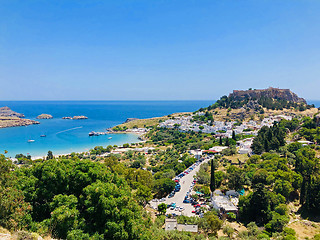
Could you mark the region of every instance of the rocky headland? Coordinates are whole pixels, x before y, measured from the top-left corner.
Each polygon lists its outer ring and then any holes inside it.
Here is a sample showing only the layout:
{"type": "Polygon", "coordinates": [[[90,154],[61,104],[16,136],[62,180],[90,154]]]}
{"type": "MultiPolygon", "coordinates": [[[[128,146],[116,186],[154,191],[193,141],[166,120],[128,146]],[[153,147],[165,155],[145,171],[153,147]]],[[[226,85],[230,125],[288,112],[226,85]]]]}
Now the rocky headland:
{"type": "Polygon", "coordinates": [[[12,111],[9,107],[1,107],[0,110],[0,128],[15,127],[22,126],[26,126],[34,124],[39,124],[39,122],[37,121],[26,119],[24,119],[25,115],[23,114],[12,111]]]}
{"type": "Polygon", "coordinates": [[[37,116],[37,119],[51,119],[54,117],[52,115],[48,114],[39,114],[41,115],[37,116]]]}
{"type": "Polygon", "coordinates": [[[0,110],[0,117],[13,117],[24,118],[25,116],[24,114],[18,113],[14,111],[13,111],[8,107],[1,107],[0,110]]]}
{"type": "Polygon", "coordinates": [[[0,128],[15,127],[22,126],[26,126],[36,124],[41,124],[37,121],[36,121],[28,119],[23,119],[16,117],[0,117],[0,128]]]}
{"type": "Polygon", "coordinates": [[[127,123],[132,121],[139,120],[139,118],[127,118],[127,120],[123,123],[127,123]]]}

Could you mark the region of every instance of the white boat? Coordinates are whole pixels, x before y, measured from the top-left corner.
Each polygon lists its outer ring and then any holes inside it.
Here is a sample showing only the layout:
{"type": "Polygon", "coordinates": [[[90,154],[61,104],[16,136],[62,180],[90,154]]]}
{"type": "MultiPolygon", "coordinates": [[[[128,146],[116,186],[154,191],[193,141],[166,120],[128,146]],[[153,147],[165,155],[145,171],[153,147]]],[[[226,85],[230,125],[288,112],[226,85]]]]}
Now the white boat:
{"type": "Polygon", "coordinates": [[[31,139],[27,141],[30,142],[28,143],[34,142],[36,141],[31,139]]]}
{"type": "Polygon", "coordinates": [[[108,139],[112,139],[112,137],[108,137],[108,139]]]}

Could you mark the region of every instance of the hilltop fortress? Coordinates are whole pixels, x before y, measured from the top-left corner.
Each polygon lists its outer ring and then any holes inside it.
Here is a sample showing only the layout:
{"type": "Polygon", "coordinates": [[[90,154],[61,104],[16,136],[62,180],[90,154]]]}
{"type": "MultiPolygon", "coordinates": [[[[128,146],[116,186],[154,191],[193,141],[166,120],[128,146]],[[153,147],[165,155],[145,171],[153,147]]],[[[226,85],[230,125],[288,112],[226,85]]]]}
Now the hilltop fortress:
{"type": "Polygon", "coordinates": [[[261,97],[282,100],[286,100],[292,102],[298,103],[302,103],[306,104],[306,100],[297,96],[298,95],[294,93],[289,89],[283,89],[268,87],[270,88],[265,89],[253,90],[234,90],[232,91],[234,92],[229,94],[229,98],[236,100],[251,99],[260,99],[261,97]]]}

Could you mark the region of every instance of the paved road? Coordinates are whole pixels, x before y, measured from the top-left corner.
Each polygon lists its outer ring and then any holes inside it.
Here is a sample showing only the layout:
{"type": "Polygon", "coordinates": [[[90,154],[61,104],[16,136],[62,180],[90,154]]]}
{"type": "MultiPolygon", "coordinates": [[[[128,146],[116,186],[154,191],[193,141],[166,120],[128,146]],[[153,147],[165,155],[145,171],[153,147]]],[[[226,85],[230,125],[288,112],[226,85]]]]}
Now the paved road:
{"type": "MultiPolygon", "coordinates": [[[[190,203],[183,203],[183,201],[186,195],[189,190],[194,179],[194,177],[198,171],[201,165],[202,164],[212,159],[210,158],[211,159],[206,159],[203,161],[197,166],[188,174],[187,174],[180,179],[181,188],[182,189],[173,196],[175,197],[170,198],[166,197],[166,199],[163,203],[169,204],[173,202],[175,202],[178,208],[179,207],[185,207],[184,211],[181,212],[173,210],[167,209],[167,214],[170,213],[174,213],[178,215],[193,216],[195,216],[195,214],[191,212],[195,209],[194,208],[190,203]]],[[[150,205],[156,208],[161,202],[150,202],[150,205]]]]}

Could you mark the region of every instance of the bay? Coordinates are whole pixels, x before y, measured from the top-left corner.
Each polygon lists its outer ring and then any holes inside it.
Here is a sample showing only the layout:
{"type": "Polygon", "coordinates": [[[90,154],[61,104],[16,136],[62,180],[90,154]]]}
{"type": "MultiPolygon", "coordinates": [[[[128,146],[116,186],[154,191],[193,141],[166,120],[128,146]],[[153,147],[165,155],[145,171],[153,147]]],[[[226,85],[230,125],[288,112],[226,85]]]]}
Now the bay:
{"type": "Polygon", "coordinates": [[[45,156],[50,149],[54,155],[86,151],[96,146],[119,145],[126,143],[138,142],[138,136],[134,134],[114,134],[91,137],[87,136],[90,131],[104,131],[108,128],[122,123],[128,118],[148,118],[162,116],[177,112],[190,112],[214,103],[213,99],[206,101],[0,101],[0,106],[8,106],[14,111],[25,114],[25,118],[35,120],[38,115],[44,113],[53,115],[53,119],[49,119],[37,120],[41,124],[22,127],[16,127],[0,129],[0,153],[8,152],[5,156],[13,157],[18,153],[29,154],[33,157],[38,156],[45,156]],[[74,116],[76,115],[83,115],[89,118],[85,120],[66,120],[61,117],[74,116]],[[36,140],[30,144],[29,139],[36,140]],[[46,135],[46,137],[40,137],[40,135],[46,135]],[[112,137],[112,139],[107,138],[112,137]]]}

